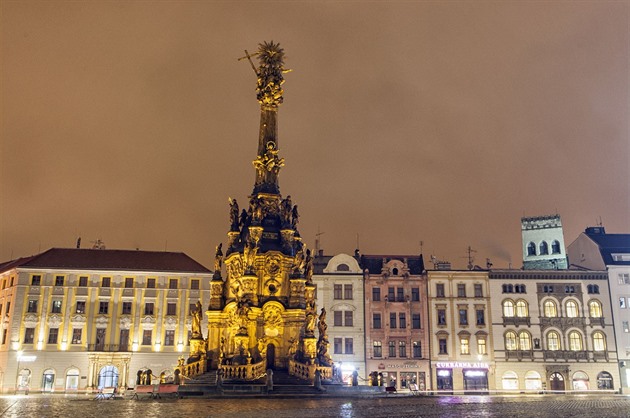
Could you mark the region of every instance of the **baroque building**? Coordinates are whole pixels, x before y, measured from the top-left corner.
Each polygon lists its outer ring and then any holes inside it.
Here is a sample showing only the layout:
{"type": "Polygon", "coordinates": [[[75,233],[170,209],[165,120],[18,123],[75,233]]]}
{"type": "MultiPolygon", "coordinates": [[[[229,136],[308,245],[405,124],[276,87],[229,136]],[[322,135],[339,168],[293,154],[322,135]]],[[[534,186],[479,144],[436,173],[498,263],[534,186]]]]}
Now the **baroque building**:
{"type": "Polygon", "coordinates": [[[352,384],[353,375],[356,370],[358,384],[365,384],[367,378],[365,360],[364,288],[363,273],[357,258],[346,254],[338,254],[334,256],[322,256],[318,255],[315,259],[313,280],[317,288],[317,297],[318,305],[327,309],[330,318],[328,332],[335,363],[340,369],[341,377],[345,384],[352,384]]]}
{"type": "Polygon", "coordinates": [[[567,251],[571,268],[586,270],[607,270],[612,310],[612,319],[614,320],[615,334],[621,382],[620,387],[623,393],[630,393],[630,234],[608,234],[603,226],[586,228],[569,246],[567,251]]]}
{"type": "Polygon", "coordinates": [[[364,274],[365,302],[365,323],[366,367],[370,384],[392,387],[399,389],[416,388],[421,391],[429,388],[429,328],[427,308],[426,275],[422,256],[386,256],[364,255],[360,258],[364,274]]]}
{"type": "Polygon", "coordinates": [[[209,301],[210,271],[183,253],[95,249],[66,249],[54,248],[39,254],[0,264],[0,313],[2,320],[2,336],[0,342],[0,387],[2,392],[35,391],[68,393],[97,390],[106,387],[116,387],[121,391],[136,384],[138,372],[148,371],[162,381],[170,380],[177,359],[188,347],[190,328],[189,316],[191,307],[199,300],[209,301]]]}
{"type": "Polygon", "coordinates": [[[198,375],[207,370],[220,370],[219,376],[226,380],[251,380],[261,377],[270,369],[288,370],[292,375],[313,381],[317,373],[323,378],[332,378],[332,368],[327,331],[326,311],[316,312],[316,287],[313,281],[313,254],[306,248],[298,231],[299,213],[290,196],[283,197],[280,193],[278,177],[285,160],[279,156],[278,141],[278,109],[283,100],[284,51],[277,44],[264,42],[255,54],[246,56],[257,76],[257,98],[260,105],[260,126],[256,158],[253,162],[255,173],[254,187],[246,205],[240,207],[236,199],[230,199],[228,237],[224,257],[222,244],[217,247],[214,275],[210,283],[210,299],[205,312],[208,319],[208,335],[204,337],[201,327],[201,304],[197,308],[192,321],[192,334],[190,355],[185,364],[180,363],[179,372],[189,376],[198,375]],[[259,67],[254,66],[251,57],[259,59],[259,67]]]}
{"type": "Polygon", "coordinates": [[[494,389],[494,369],[491,303],[491,291],[489,287],[488,272],[483,270],[477,271],[434,270],[427,272],[430,339],[432,389],[438,392],[455,393],[483,393],[494,389]]]}

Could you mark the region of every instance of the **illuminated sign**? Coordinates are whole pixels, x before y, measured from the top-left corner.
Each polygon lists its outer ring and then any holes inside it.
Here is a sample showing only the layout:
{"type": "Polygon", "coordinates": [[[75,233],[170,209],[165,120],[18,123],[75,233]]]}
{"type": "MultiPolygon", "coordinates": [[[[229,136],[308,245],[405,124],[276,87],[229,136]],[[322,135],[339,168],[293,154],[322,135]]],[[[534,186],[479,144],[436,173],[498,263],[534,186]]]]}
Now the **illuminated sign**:
{"type": "Polygon", "coordinates": [[[483,369],[489,369],[489,365],[485,363],[479,363],[459,362],[439,362],[435,363],[437,369],[444,368],[462,368],[483,369]]]}
{"type": "Polygon", "coordinates": [[[451,374],[450,370],[440,370],[437,372],[437,376],[443,377],[447,377],[451,375],[451,374]]]}
{"type": "Polygon", "coordinates": [[[32,355],[25,355],[18,357],[18,361],[23,362],[33,362],[35,361],[37,357],[32,355]]]}
{"type": "Polygon", "coordinates": [[[386,364],[380,363],[378,367],[379,369],[383,369],[387,368],[392,369],[403,369],[414,368],[418,368],[420,367],[417,362],[407,362],[403,363],[392,363],[386,364]]]}

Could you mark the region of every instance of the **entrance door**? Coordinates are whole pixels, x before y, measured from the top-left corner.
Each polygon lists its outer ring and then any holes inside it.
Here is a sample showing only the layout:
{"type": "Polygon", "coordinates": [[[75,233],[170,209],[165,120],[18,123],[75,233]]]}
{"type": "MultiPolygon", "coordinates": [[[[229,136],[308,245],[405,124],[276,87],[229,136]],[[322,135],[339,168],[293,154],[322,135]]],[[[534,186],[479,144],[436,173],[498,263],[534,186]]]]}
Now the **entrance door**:
{"type": "Polygon", "coordinates": [[[555,372],[551,374],[550,379],[550,389],[553,391],[564,391],[565,389],[565,384],[563,375],[557,372],[555,372]]]}
{"type": "Polygon", "coordinates": [[[54,389],[54,385],[55,375],[53,370],[51,369],[46,369],[43,374],[42,387],[42,391],[45,392],[52,392],[54,389]]]}
{"type": "Polygon", "coordinates": [[[275,368],[275,346],[272,344],[268,344],[267,349],[266,356],[267,364],[267,368],[270,369],[274,370],[275,368]]]}
{"type": "Polygon", "coordinates": [[[101,369],[98,376],[98,382],[97,386],[99,390],[105,387],[118,387],[118,382],[119,374],[118,370],[115,366],[106,366],[101,369]]]}

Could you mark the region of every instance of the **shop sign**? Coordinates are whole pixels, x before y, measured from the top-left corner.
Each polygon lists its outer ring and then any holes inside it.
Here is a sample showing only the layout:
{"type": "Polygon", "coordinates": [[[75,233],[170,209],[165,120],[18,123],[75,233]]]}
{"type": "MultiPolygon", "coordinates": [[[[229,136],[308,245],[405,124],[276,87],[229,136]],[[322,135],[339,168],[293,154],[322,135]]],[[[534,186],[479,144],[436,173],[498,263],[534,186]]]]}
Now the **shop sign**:
{"type": "Polygon", "coordinates": [[[392,363],[386,364],[380,363],[378,367],[378,369],[402,369],[417,368],[421,367],[416,363],[418,362],[405,362],[403,363],[392,363]]]}
{"type": "Polygon", "coordinates": [[[462,368],[485,369],[489,369],[489,365],[485,363],[480,363],[458,362],[436,362],[435,364],[436,368],[462,368]]]}

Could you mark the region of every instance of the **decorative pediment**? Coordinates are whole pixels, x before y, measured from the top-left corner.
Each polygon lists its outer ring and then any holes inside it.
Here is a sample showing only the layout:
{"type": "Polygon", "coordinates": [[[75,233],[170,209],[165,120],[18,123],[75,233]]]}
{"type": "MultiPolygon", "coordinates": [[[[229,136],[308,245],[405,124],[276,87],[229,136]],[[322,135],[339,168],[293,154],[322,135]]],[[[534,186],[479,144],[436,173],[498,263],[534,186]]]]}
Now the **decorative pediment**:
{"type": "Polygon", "coordinates": [[[174,330],[177,326],[177,320],[176,318],[172,316],[169,316],[165,318],[164,323],[164,328],[167,330],[174,330]]]}
{"type": "Polygon", "coordinates": [[[340,303],[332,305],[330,309],[333,311],[356,311],[356,306],[346,303],[340,303]]]}
{"type": "Polygon", "coordinates": [[[59,328],[60,325],[62,321],[62,318],[58,315],[52,314],[54,315],[49,316],[48,319],[48,326],[51,328],[59,328]]]}
{"type": "Polygon", "coordinates": [[[38,318],[37,315],[33,314],[28,314],[24,317],[23,322],[25,327],[28,328],[35,328],[38,322],[38,318]]]}
{"type": "Polygon", "coordinates": [[[149,330],[153,329],[156,323],[155,317],[151,316],[145,316],[145,317],[141,319],[141,326],[143,330],[149,330]]]}
{"type": "Polygon", "coordinates": [[[131,317],[127,315],[125,315],[121,317],[119,323],[121,329],[125,329],[126,330],[130,329],[132,321],[131,322],[131,317]]]}
{"type": "Polygon", "coordinates": [[[86,321],[86,320],[85,316],[78,314],[73,316],[72,316],[70,320],[73,326],[74,325],[83,325],[86,321]]]}
{"type": "Polygon", "coordinates": [[[99,316],[97,316],[94,322],[95,322],[95,327],[98,329],[108,328],[109,319],[107,316],[101,315],[99,316]]]}

